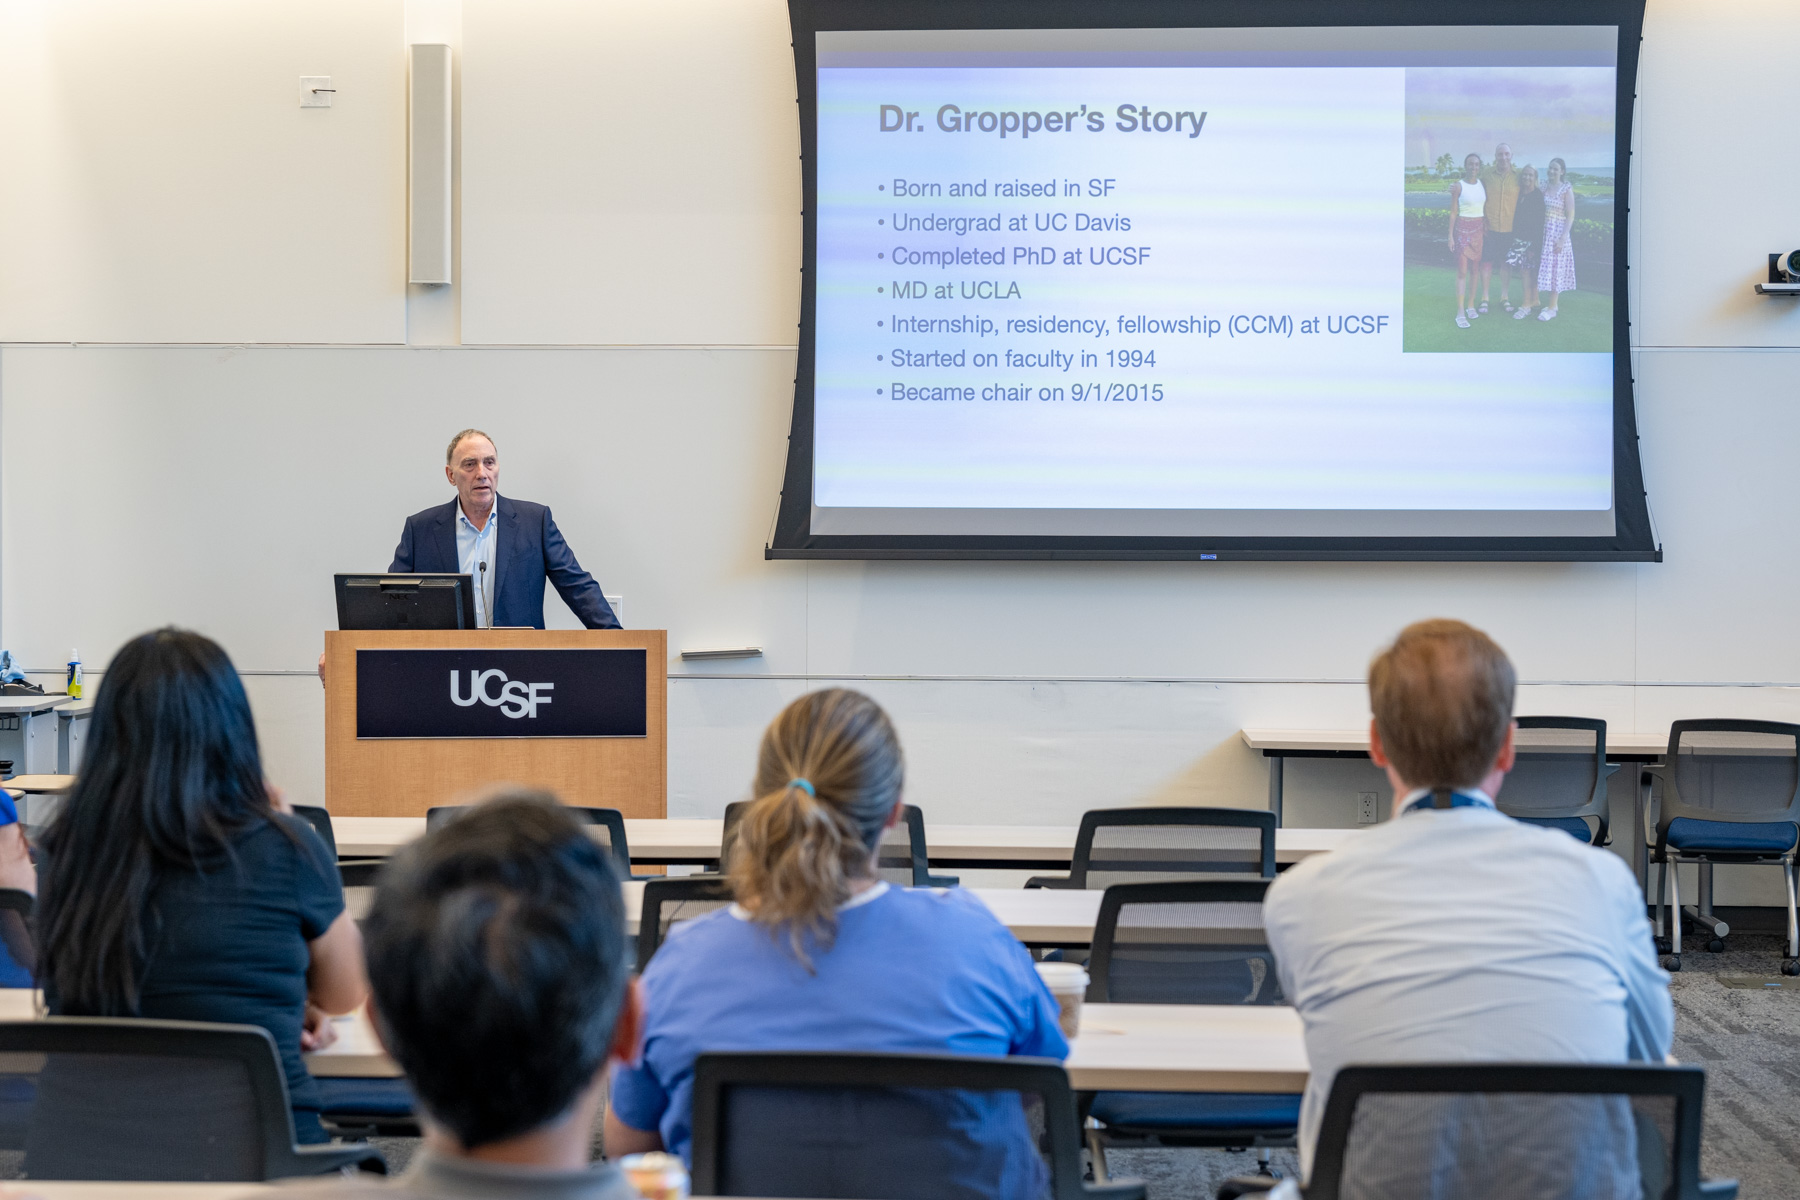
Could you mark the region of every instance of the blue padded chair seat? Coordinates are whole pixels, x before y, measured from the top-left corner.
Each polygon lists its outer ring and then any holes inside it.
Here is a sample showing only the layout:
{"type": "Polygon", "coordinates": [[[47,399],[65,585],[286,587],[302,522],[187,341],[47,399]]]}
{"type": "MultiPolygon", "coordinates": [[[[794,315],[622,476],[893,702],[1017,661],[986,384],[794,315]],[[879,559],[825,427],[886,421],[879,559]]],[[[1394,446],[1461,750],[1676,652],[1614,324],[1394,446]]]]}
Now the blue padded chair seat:
{"type": "Polygon", "coordinates": [[[1678,849],[1702,851],[1781,854],[1795,847],[1798,827],[1790,822],[1743,823],[1680,818],[1670,822],[1667,834],[1667,843],[1678,849]]]}
{"type": "Polygon", "coordinates": [[[1593,831],[1584,819],[1573,817],[1520,817],[1522,822],[1565,832],[1585,844],[1591,843],[1593,831]]]}
{"type": "Polygon", "coordinates": [[[321,1078],[315,1080],[321,1096],[321,1110],[324,1115],[343,1114],[402,1117],[411,1116],[414,1111],[414,1099],[404,1081],[397,1078],[321,1078]]]}
{"type": "Polygon", "coordinates": [[[1143,1129],[1185,1129],[1213,1131],[1297,1129],[1301,1095],[1128,1092],[1101,1092],[1096,1095],[1090,1114],[1107,1126],[1143,1129]]]}

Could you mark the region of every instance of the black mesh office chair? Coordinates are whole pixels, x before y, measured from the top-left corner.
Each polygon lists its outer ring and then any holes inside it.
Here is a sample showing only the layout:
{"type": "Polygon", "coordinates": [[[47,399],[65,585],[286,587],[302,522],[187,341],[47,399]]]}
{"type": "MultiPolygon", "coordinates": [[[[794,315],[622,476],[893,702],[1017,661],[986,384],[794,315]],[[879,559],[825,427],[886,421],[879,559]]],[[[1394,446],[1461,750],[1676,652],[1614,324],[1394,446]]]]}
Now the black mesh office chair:
{"type": "Polygon", "coordinates": [[[1495,801],[1499,810],[1524,822],[1560,830],[1596,847],[1608,843],[1610,816],[1607,782],[1618,766],[1606,764],[1606,721],[1598,719],[1552,716],[1517,716],[1516,757],[1495,801]]]}
{"type": "MultiPolygon", "coordinates": [[[[1699,1171],[1704,1073],[1700,1068],[1657,1065],[1453,1064],[1347,1067],[1336,1075],[1322,1120],[1305,1200],[1712,1200],[1730,1200],[1738,1194],[1735,1180],[1701,1181],[1699,1171]]],[[[1250,1177],[1228,1181],[1217,1193],[1222,1200],[1267,1192],[1275,1181],[1250,1177]]]]}
{"type": "Polygon", "coordinates": [[[308,822],[319,835],[337,863],[342,885],[347,888],[373,886],[380,869],[385,865],[386,859],[345,859],[338,857],[333,827],[329,811],[322,806],[292,805],[294,814],[308,822]]]}
{"type": "Polygon", "coordinates": [[[1042,1104],[1051,1200],[1144,1200],[1145,1186],[1136,1180],[1089,1186],[1081,1178],[1079,1127],[1074,1099],[1062,1064],[1042,1059],[939,1055],[807,1053],[703,1054],[696,1060],[692,1104],[692,1190],[695,1195],[730,1196],[836,1197],[840,1200],[971,1200],[1004,1195],[1003,1179],[1018,1183],[1022,1174],[1016,1161],[998,1161],[992,1135],[1012,1122],[1019,1145],[1031,1146],[1024,1101],[1032,1097],[1042,1104]],[[975,1133],[990,1134],[991,1141],[977,1143],[975,1133]]]}
{"type": "Polygon", "coordinates": [[[140,1019],[48,1018],[44,1020],[0,1023],[0,1148],[24,1152],[24,1174],[36,1180],[249,1181],[333,1173],[350,1166],[385,1174],[385,1160],[368,1145],[296,1146],[287,1090],[274,1040],[261,1027],[140,1019]]]}
{"type": "MultiPolygon", "coordinates": [[[[1094,1003],[1285,1005],[1263,924],[1262,904],[1269,880],[1215,880],[1124,884],[1105,889],[1088,964],[1090,979],[1087,1000],[1094,1003]]],[[[1267,1173],[1270,1147],[1294,1146],[1301,1100],[1298,1094],[1099,1092],[1083,1103],[1091,1122],[1086,1135],[1098,1178],[1104,1179],[1107,1147],[1170,1146],[1256,1148],[1267,1173]]]]}
{"type": "MultiPolygon", "coordinates": [[[[631,860],[623,814],[619,810],[604,808],[565,806],[576,819],[593,826],[595,838],[611,852],[621,879],[654,879],[663,877],[647,875],[641,876],[631,874],[631,860]]],[[[428,809],[426,816],[426,832],[440,828],[444,822],[452,819],[467,806],[436,806],[428,809]]]]}
{"type": "Polygon", "coordinates": [[[322,806],[302,805],[292,805],[294,814],[308,822],[321,838],[335,859],[336,853],[335,838],[329,811],[322,806]]]}
{"type": "Polygon", "coordinates": [[[317,1077],[315,1081],[321,1100],[321,1123],[332,1136],[354,1141],[375,1137],[420,1137],[423,1133],[416,1110],[416,1101],[405,1079],[390,1077],[346,1077],[317,1077]]]}
{"type": "Polygon", "coordinates": [[[645,883],[642,897],[636,950],[637,968],[640,973],[645,969],[673,925],[729,906],[732,902],[732,894],[728,880],[719,875],[708,874],[666,878],[655,877],[645,883]]]}
{"type": "Polygon", "coordinates": [[[1800,975],[1800,927],[1795,908],[1795,855],[1800,826],[1800,725],[1753,720],[1707,719],[1674,722],[1664,762],[1644,769],[1652,782],[1652,808],[1656,821],[1651,861],[1659,865],[1656,906],[1659,946],[1668,952],[1665,967],[1680,970],[1682,915],[1710,937],[1708,950],[1722,950],[1730,928],[1713,913],[1712,866],[1721,863],[1777,864],[1783,870],[1787,901],[1787,935],[1781,970],[1784,975],[1800,975]],[[1669,867],[1686,861],[1699,864],[1698,906],[1681,905],[1678,873],[1669,867]],[[1665,922],[1665,897],[1675,917],[1665,922]]]}
{"type": "Polygon", "coordinates": [[[1024,886],[1097,890],[1121,883],[1187,879],[1242,872],[1273,879],[1275,872],[1275,815],[1268,811],[1203,807],[1140,807],[1088,811],[1083,816],[1073,853],[1072,868],[1068,877],[1033,877],[1024,886]]]}
{"type": "MultiPolygon", "coordinates": [[[[923,813],[916,805],[905,805],[902,821],[884,832],[877,869],[881,878],[895,885],[911,887],[953,887],[959,884],[958,876],[933,876],[929,870],[929,858],[923,813]]],[[[727,862],[735,839],[736,827],[750,801],[739,801],[726,805],[721,841],[721,866],[727,862]]]]}

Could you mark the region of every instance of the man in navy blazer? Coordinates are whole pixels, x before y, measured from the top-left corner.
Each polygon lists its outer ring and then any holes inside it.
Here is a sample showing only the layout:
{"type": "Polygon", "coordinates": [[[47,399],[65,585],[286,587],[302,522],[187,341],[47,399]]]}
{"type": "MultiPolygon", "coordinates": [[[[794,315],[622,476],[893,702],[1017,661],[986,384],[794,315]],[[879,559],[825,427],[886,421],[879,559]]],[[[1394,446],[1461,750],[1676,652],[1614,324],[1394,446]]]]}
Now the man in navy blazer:
{"type": "Polygon", "coordinates": [[[619,629],[621,625],[594,578],[580,566],[556,525],[547,506],[499,496],[497,452],[490,437],[472,428],[456,434],[447,451],[446,476],[459,493],[455,499],[407,517],[390,573],[432,572],[468,573],[476,580],[478,625],[545,628],[544,593],[547,578],[586,628],[619,629]]]}

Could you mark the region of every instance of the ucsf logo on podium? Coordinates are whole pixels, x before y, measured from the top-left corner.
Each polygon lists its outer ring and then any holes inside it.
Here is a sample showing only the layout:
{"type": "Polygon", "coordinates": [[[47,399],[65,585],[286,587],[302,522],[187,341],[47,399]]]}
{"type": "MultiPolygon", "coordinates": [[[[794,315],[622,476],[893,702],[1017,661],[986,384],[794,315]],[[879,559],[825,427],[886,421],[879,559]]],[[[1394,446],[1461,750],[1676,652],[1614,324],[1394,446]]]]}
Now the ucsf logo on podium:
{"type": "Polygon", "coordinates": [[[647,732],[648,662],[644,649],[475,649],[365,649],[356,651],[356,735],[358,739],[645,737],[647,732]]]}
{"type": "Polygon", "coordinates": [[[513,719],[538,717],[538,706],[552,703],[548,693],[554,689],[554,682],[533,682],[509,681],[504,671],[497,669],[469,672],[468,697],[464,698],[459,692],[458,681],[461,671],[450,671],[450,690],[452,702],[461,707],[468,707],[478,703],[500,708],[502,715],[513,719]],[[489,694],[488,685],[491,681],[500,681],[504,686],[498,694],[489,694]]]}

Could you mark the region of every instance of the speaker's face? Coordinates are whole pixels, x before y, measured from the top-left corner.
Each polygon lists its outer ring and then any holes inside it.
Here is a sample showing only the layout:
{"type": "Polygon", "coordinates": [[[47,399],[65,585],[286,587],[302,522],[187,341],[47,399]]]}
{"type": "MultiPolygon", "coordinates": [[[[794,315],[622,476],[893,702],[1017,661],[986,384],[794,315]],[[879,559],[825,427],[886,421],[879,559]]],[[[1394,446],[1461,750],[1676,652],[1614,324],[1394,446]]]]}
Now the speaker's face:
{"type": "Polygon", "coordinates": [[[471,515],[481,514],[490,510],[497,494],[498,478],[497,451],[488,439],[479,435],[470,435],[458,443],[453,460],[446,468],[447,478],[456,488],[464,512],[471,515]]]}

